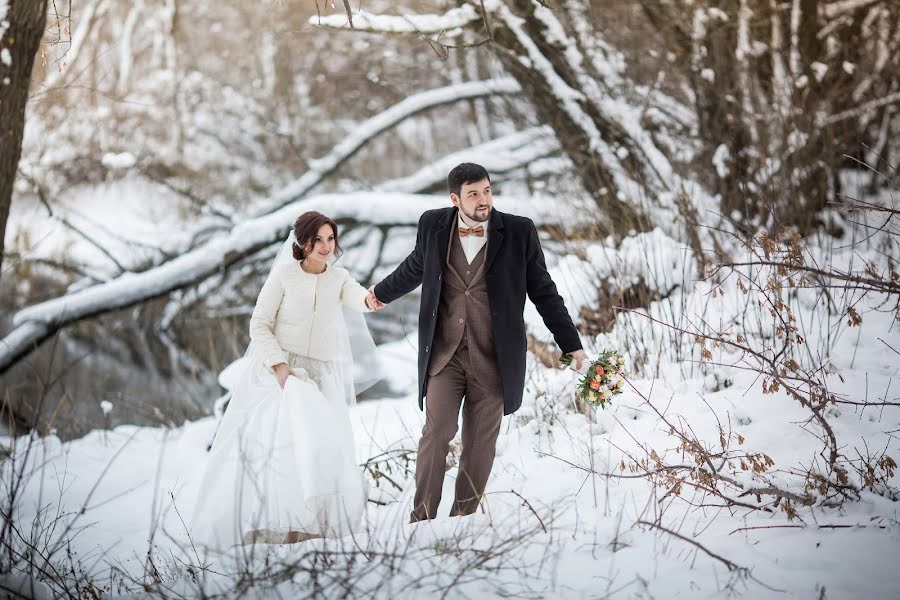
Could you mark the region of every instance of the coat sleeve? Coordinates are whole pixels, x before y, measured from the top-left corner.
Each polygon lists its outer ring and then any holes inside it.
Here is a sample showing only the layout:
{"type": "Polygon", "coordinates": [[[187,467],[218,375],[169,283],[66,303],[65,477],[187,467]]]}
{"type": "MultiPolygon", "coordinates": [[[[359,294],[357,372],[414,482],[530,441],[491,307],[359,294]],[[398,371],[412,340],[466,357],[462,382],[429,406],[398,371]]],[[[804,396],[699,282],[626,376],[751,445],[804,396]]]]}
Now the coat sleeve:
{"type": "Polygon", "coordinates": [[[526,246],[526,289],[529,297],[536,307],[545,324],[552,333],[557,344],[564,353],[573,352],[582,348],[580,338],[555,284],[549,274],[536,229],[533,222],[529,221],[529,229],[526,246]]]}
{"type": "Polygon", "coordinates": [[[342,303],[357,311],[364,312],[371,312],[366,303],[366,299],[369,291],[360,284],[347,272],[345,272],[344,280],[342,286],[340,299],[342,303]]]}
{"type": "Polygon", "coordinates": [[[374,291],[377,298],[386,304],[395,300],[412,291],[422,283],[424,271],[424,258],[425,252],[423,240],[426,236],[425,213],[418,222],[416,240],[414,249],[407,257],[394,271],[375,286],[374,291]]]}
{"type": "Polygon", "coordinates": [[[284,288],[280,278],[274,271],[266,280],[260,292],[250,320],[249,331],[251,339],[255,345],[255,356],[263,361],[264,366],[270,369],[281,362],[287,363],[287,356],[275,337],[274,328],[277,313],[284,296],[284,288]]]}

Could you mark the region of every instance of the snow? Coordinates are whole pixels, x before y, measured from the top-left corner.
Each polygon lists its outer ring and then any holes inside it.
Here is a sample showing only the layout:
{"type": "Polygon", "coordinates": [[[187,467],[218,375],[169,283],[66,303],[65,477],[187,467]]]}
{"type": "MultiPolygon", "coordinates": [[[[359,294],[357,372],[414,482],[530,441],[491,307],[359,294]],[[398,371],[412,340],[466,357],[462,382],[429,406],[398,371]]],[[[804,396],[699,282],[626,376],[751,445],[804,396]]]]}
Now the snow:
{"type": "Polygon", "coordinates": [[[42,90],[49,90],[63,83],[69,72],[66,66],[74,63],[88,37],[96,17],[103,14],[108,9],[110,4],[108,0],[98,0],[100,1],[87,3],[77,22],[76,28],[69,35],[68,43],[60,44],[65,47],[66,61],[60,62],[58,68],[50,69],[42,84],[42,90]]]}
{"type": "Polygon", "coordinates": [[[412,175],[378,184],[375,189],[379,191],[413,193],[422,191],[436,185],[444,185],[449,171],[460,162],[472,162],[483,165],[494,178],[515,169],[526,167],[536,160],[559,150],[559,143],[548,126],[542,126],[528,129],[495,139],[459,152],[449,154],[436,161],[428,164],[412,175]]]}
{"type": "Polygon", "coordinates": [[[825,64],[818,61],[815,61],[810,64],[810,69],[812,70],[817,82],[821,82],[825,76],[829,67],[825,64]]]}
{"type": "MultiPolygon", "coordinates": [[[[589,150],[598,154],[609,167],[623,200],[639,198],[643,195],[640,186],[625,175],[626,171],[620,164],[618,157],[605,141],[590,116],[580,106],[586,99],[581,91],[574,89],[564,81],[524,29],[525,23],[523,19],[512,13],[506,5],[494,0],[485,3],[486,9],[497,13],[525,50],[528,66],[536,70],[544,79],[556,97],[559,104],[573,122],[584,134],[589,150]]],[[[607,107],[617,117],[621,118],[622,126],[631,133],[636,133],[634,114],[623,110],[628,107],[628,102],[617,99],[612,102],[617,105],[607,107]]],[[[647,156],[653,167],[658,166],[662,155],[654,148],[647,156]]],[[[642,133],[637,140],[644,152],[650,148],[644,143],[648,137],[642,133]]],[[[538,7],[535,14],[541,14],[545,23],[552,22],[543,10],[538,7]]],[[[665,182],[665,176],[669,174],[669,168],[664,165],[662,170],[657,170],[656,175],[662,174],[665,182]]]]}
{"type": "MultiPolygon", "coordinates": [[[[464,518],[447,518],[457,468],[448,470],[439,518],[415,526],[406,523],[413,487],[411,474],[396,469],[390,474],[404,489],[372,481],[370,497],[387,505],[369,505],[365,532],[354,539],[258,548],[250,568],[262,575],[265,562],[299,561],[307,551],[361,548],[372,554],[394,552],[398,555],[390,570],[375,557],[366,564],[384,587],[370,598],[419,598],[450,582],[471,551],[508,546],[505,569],[489,575],[475,565],[452,596],[499,597],[533,592],[545,597],[592,597],[613,591],[625,597],[718,597],[731,588],[753,598],[817,597],[823,587],[830,598],[891,597],[900,579],[893,566],[899,535],[894,502],[871,493],[839,510],[816,508],[800,512],[806,527],[777,516],[739,511],[695,510],[685,503],[660,502],[654,489],[642,479],[616,479],[617,465],[644,446],[657,449],[665,460],[679,460],[665,426],[648,411],[637,392],[686,420],[707,440],[717,439],[715,414],[726,422],[729,416],[750,447],[764,450],[785,468],[809,460],[810,438],[797,438],[795,421],[804,420],[804,411],[781,394],[762,395],[751,373],[724,367],[714,377],[682,374],[685,365],[665,361],[659,379],[631,379],[635,391],[620,396],[609,411],[599,413],[595,424],[564,406],[573,392],[573,375],[531,364],[525,404],[518,413],[504,419],[492,476],[484,503],[487,513],[464,518]],[[657,521],[750,570],[753,577],[741,577],[693,546],[639,523],[657,521]],[[614,476],[593,476],[581,469],[591,467],[614,476]],[[728,388],[715,390],[715,381],[732,380],[728,388]],[[837,529],[817,528],[817,524],[842,526],[837,529]]],[[[168,586],[195,586],[177,561],[197,564],[180,520],[187,520],[216,423],[208,418],[170,430],[122,426],[61,445],[52,435],[38,441],[28,464],[36,476],[26,487],[21,522],[28,523],[39,505],[48,504],[85,527],[72,543],[79,556],[92,557],[94,579],[102,584],[112,563],[138,577],[143,570],[148,547],[168,586]],[[62,500],[49,490],[66,489],[62,500]]],[[[367,401],[352,410],[359,463],[388,450],[414,449],[423,420],[412,395],[400,399],[367,401]]],[[[845,335],[839,342],[838,356],[857,350],[855,367],[840,361],[847,392],[864,377],[873,389],[884,390],[898,369],[870,340],[883,335],[891,316],[868,311],[859,344],[845,335]]],[[[886,424],[874,413],[846,411],[833,419],[843,439],[887,445],[895,455],[899,443],[880,434],[886,424]]],[[[410,391],[415,385],[415,333],[380,349],[396,386],[410,391]]],[[[201,559],[211,568],[200,577],[205,590],[229,589],[228,573],[235,559],[224,554],[201,559]]],[[[736,307],[725,301],[706,310],[712,321],[726,318],[736,307]]],[[[684,299],[690,311],[709,302],[699,287],[684,299]]],[[[579,277],[576,271],[557,281],[566,287],[579,277]]],[[[663,241],[658,232],[644,246],[663,241]]],[[[265,589],[254,589],[252,597],[265,597],[265,589]]],[[[653,251],[663,256],[671,252],[661,246],[653,251]]],[[[16,442],[21,452],[28,438],[16,442]]],[[[624,253],[636,257],[637,247],[624,253]]]]}
{"type": "Polygon", "coordinates": [[[834,19],[848,12],[851,12],[860,8],[863,8],[879,1],[880,0],[841,0],[825,4],[823,8],[825,17],[828,19],[834,19]]]}
{"type": "MultiPolygon", "coordinates": [[[[416,223],[424,210],[449,206],[449,199],[445,196],[432,196],[396,193],[359,192],[346,194],[324,194],[291,203],[276,211],[254,219],[248,219],[192,249],[173,253],[176,257],[146,271],[112,274],[104,283],[73,290],[63,296],[30,306],[14,314],[12,321],[15,327],[0,343],[0,365],[6,364],[31,344],[41,339],[50,325],[74,321],[114,307],[126,307],[142,300],[155,297],[191,283],[202,281],[221,268],[225,256],[245,254],[279,242],[296,216],[308,210],[317,210],[337,219],[351,217],[373,224],[416,223]]],[[[517,199],[512,197],[503,197],[496,200],[496,208],[528,216],[538,222],[578,218],[574,205],[562,209],[538,198],[517,199]]],[[[118,230],[109,233],[112,238],[126,244],[136,241],[123,234],[131,224],[149,228],[149,237],[171,225],[160,227],[143,221],[144,216],[152,223],[152,217],[140,212],[143,218],[135,220],[126,203],[101,202],[104,206],[113,205],[121,209],[123,217],[119,222],[106,208],[99,212],[112,222],[118,222],[118,230]]],[[[178,216],[164,205],[159,204],[155,207],[165,224],[178,216]]],[[[35,222],[22,220],[17,227],[32,227],[35,222]]],[[[44,240],[53,238],[51,233],[43,233],[44,240]]],[[[96,223],[102,232],[107,228],[96,223]]],[[[91,223],[92,219],[85,217],[85,223],[91,223]]]]}
{"type": "MultiPolygon", "coordinates": [[[[13,203],[5,237],[6,245],[30,256],[52,259],[64,258],[73,264],[85,266],[87,271],[97,279],[106,280],[118,274],[120,265],[128,269],[136,269],[161,257],[163,253],[176,254],[183,250],[190,236],[171,235],[172,230],[189,233],[195,228],[207,228],[216,223],[221,226],[221,220],[210,218],[196,218],[185,224],[181,217],[190,210],[189,202],[156,184],[137,177],[128,176],[97,186],[79,186],[65,191],[52,202],[53,218],[48,218],[46,209],[39,204],[13,203]],[[19,239],[29,239],[27,244],[19,246],[19,239]],[[109,254],[115,256],[117,264],[110,259],[109,254]],[[99,251],[98,246],[106,248],[107,252],[99,251]],[[69,223],[73,227],[66,227],[63,222],[69,223]]],[[[134,157],[128,153],[104,155],[108,168],[128,168],[134,157]]]]}
{"type": "Polygon", "coordinates": [[[730,158],[730,153],[727,146],[724,144],[720,144],[717,148],[712,158],[712,161],[719,177],[724,179],[729,173],[729,168],[727,163],[730,158]]]}
{"type": "MultiPolygon", "coordinates": [[[[634,372],[628,392],[591,420],[570,406],[577,377],[530,361],[523,409],[504,419],[483,513],[460,519],[447,518],[457,466],[450,461],[439,518],[430,523],[407,524],[414,486],[411,473],[398,461],[389,475],[402,489],[372,478],[366,531],[357,538],[258,548],[254,558],[195,554],[184,531],[216,424],[214,416],[169,429],[123,425],[64,443],[52,433],[42,438],[0,439],[13,455],[0,464],[0,487],[7,488],[13,466],[30,474],[16,518],[21,532],[50,543],[71,542],[72,555],[60,545],[57,559],[83,561],[71,575],[140,599],[146,590],[120,574],[119,568],[161,595],[191,597],[223,591],[225,597],[293,597],[310,586],[308,571],[279,579],[271,574],[284,564],[328,557],[314,566],[327,598],[345,595],[337,580],[358,585],[356,597],[409,599],[442,595],[442,587],[456,583],[447,597],[678,598],[742,596],[752,598],[890,598],[900,586],[896,560],[900,531],[896,501],[868,490],[840,507],[798,507],[798,517],[697,504],[704,498],[693,490],[675,496],[617,466],[654,451],[670,464],[684,460],[684,452],[650,404],[675,423],[688,423],[706,447],[718,446],[720,422],[746,439],[744,448],[771,454],[776,468],[762,475],[734,469],[735,488],[746,490],[771,482],[797,491],[803,486],[798,471],[821,462],[818,432],[808,413],[782,392],[766,395],[744,358],[728,347],[712,348],[713,362],[703,361],[698,347],[661,324],[748,329],[748,339],[765,346],[772,338],[768,313],[726,281],[721,296],[710,294],[709,284],[695,281],[696,265],[677,219],[661,211],[654,216],[660,227],[623,240],[545,241],[548,268],[574,320],[597,307],[599,285],[611,280],[621,287],[641,282],[664,298],[637,312],[618,311],[612,330],[583,337],[589,355],[608,347],[623,349],[634,372]],[[257,583],[237,594],[237,569],[243,565],[257,583]],[[749,570],[732,572],[692,542],[749,570]],[[159,569],[160,584],[143,577],[149,557],[159,569]],[[61,520],[45,531],[31,526],[56,514],[61,520]],[[653,527],[652,522],[685,536],[681,540],[653,527]],[[68,524],[71,540],[58,538],[68,524]]],[[[572,167],[545,126],[513,132],[499,124],[501,137],[441,158],[408,175],[360,192],[312,194],[334,168],[377,134],[433,106],[489,93],[516,94],[520,89],[512,79],[457,84],[415,96],[354,127],[334,151],[312,163],[310,171],[280,191],[247,204],[248,214],[205,214],[186,222],[187,200],[131,175],[97,186],[68,189],[54,201],[52,219],[42,206],[13,205],[6,240],[29,239],[29,257],[50,258],[64,254],[101,284],[84,279],[64,297],[30,307],[13,316],[16,326],[0,343],[0,358],[41,339],[54,319],[79,317],[102,307],[163,293],[174,283],[201,279],[220,269],[223,254],[277,245],[298,213],[312,209],[366,223],[341,241],[360,243],[342,259],[345,267],[382,278],[410,252],[421,212],[450,205],[446,193],[422,194],[443,184],[448,168],[465,159],[481,162],[494,174],[562,174],[572,167]],[[179,257],[160,268],[142,271],[166,255],[179,257]],[[374,265],[373,250],[384,242],[383,263],[374,265]],[[84,236],[111,250],[114,261],[84,236]],[[63,218],[86,236],[62,226],[63,218]],[[187,252],[194,236],[203,243],[187,252]],[[390,224],[387,238],[377,226],[390,224]]],[[[847,326],[839,298],[833,313],[811,289],[789,296],[804,327],[840,325],[808,337],[802,366],[822,364],[829,391],[852,400],[895,402],[900,336],[882,298],[873,295],[854,304],[864,318],[858,329],[847,326]]],[[[415,404],[417,333],[409,327],[408,337],[380,346],[393,388],[406,396],[361,402],[352,411],[359,463],[386,452],[414,450],[424,421],[415,404]]],[[[654,148],[639,119],[641,108],[607,87],[621,76],[622,58],[597,39],[593,52],[567,38],[553,13],[537,7],[538,17],[576,72],[588,66],[604,76],[604,86],[580,83],[588,98],[559,85],[535,48],[526,60],[573,106],[592,101],[637,141],[631,152],[654,148]]],[[[898,459],[897,407],[859,408],[841,404],[826,411],[847,457],[876,448],[898,459]]],[[[591,216],[538,179],[530,196],[503,193],[494,199],[498,210],[528,216],[542,224],[582,225],[591,216]]],[[[447,13],[416,18],[355,13],[356,29],[449,32],[479,17],[469,3],[447,13]]],[[[840,251],[813,248],[813,260],[842,270],[866,260],[883,267],[885,253],[874,245],[840,251]]],[[[0,586],[44,599],[60,594],[22,574],[0,574],[0,586]]],[[[762,43],[751,39],[749,1],[737,29],[744,58],[758,55],[762,43]]],[[[522,315],[530,335],[548,343],[552,336],[530,301],[522,315]]],[[[709,19],[729,20],[721,9],[694,9],[694,43],[703,40],[709,19]]],[[[684,182],[701,217],[719,209],[717,199],[684,182]]],[[[647,154],[665,186],[680,190],[682,182],[658,154],[647,154]]],[[[138,161],[134,153],[107,153],[100,161],[110,170],[130,170],[138,161]]],[[[682,111],[678,102],[655,94],[645,116],[682,111]]],[[[265,51],[260,87],[271,90],[278,72],[265,51]]],[[[722,144],[711,158],[719,176],[727,176],[728,149],[722,144]]],[[[160,321],[166,325],[190,297],[173,296],[160,321]]],[[[630,150],[601,144],[594,148],[613,164],[630,150]]],[[[221,386],[231,389],[240,359],[218,373],[221,386]]],[[[852,0],[825,5],[826,15],[871,3],[852,0]]],[[[715,74],[703,66],[706,49],[696,45],[693,60],[702,78],[715,74]]],[[[85,398],[109,417],[123,408],[107,400],[85,398]]],[[[640,200],[640,191],[620,177],[620,198],[640,200]]],[[[71,147],[49,147],[46,160],[64,163],[71,147]]],[[[213,150],[189,157],[197,169],[219,157],[213,150]]],[[[120,77],[128,78],[129,39],[124,39],[120,77]]],[[[853,110],[871,110],[897,99],[896,93],[853,110]]],[[[322,19],[329,27],[347,27],[345,14],[322,19]]],[[[186,74],[184,86],[203,90],[198,74],[186,74]]],[[[792,150],[807,142],[797,131],[785,140],[792,150]]],[[[214,296],[215,280],[188,293],[214,296]]],[[[662,192],[653,202],[669,207],[673,192],[662,192]]],[[[790,23],[793,43],[799,2],[794,0],[790,23]]],[[[0,0],[0,39],[3,32],[7,0],[0,0]]],[[[689,141],[669,144],[689,157],[689,141]]],[[[196,117],[206,127],[219,127],[208,114],[196,117]]],[[[138,7],[127,14],[130,23],[140,20],[138,7]]],[[[577,17],[579,2],[563,3],[577,17]]],[[[98,14],[109,2],[93,2],[98,14]]],[[[522,24],[508,14],[513,31],[522,24]]]]}
{"type": "MultiPolygon", "coordinates": [[[[481,18],[472,6],[467,3],[460,7],[452,9],[442,15],[416,14],[397,16],[373,14],[361,9],[353,13],[353,29],[357,30],[382,33],[413,33],[428,34],[449,33],[481,18]]],[[[346,13],[338,13],[331,15],[310,17],[309,24],[342,29],[350,28],[346,13]]]]}
{"type": "MultiPolygon", "coordinates": [[[[596,303],[596,283],[610,278],[625,286],[640,280],[668,298],[651,304],[643,313],[619,312],[613,330],[584,340],[590,356],[606,347],[626,350],[631,387],[593,421],[570,408],[576,376],[529,361],[524,407],[504,420],[482,514],[453,519],[447,517],[458,467],[451,460],[438,519],[413,526],[407,523],[414,485],[412,474],[397,461],[389,475],[401,488],[370,479],[370,499],[365,531],[354,539],[259,547],[254,558],[193,554],[184,529],[216,425],[214,416],[171,429],[121,426],[62,444],[56,437],[0,439],[23,459],[29,442],[35,444],[27,461],[14,463],[31,473],[17,519],[26,528],[41,506],[63,516],[57,532],[67,524],[79,532],[70,543],[97,584],[106,584],[113,564],[140,579],[149,551],[168,589],[189,593],[234,590],[236,560],[258,576],[251,598],[277,592],[290,597],[293,583],[273,583],[275,591],[264,588],[266,565],[305,560],[309,552],[367,551],[366,572],[338,560],[336,569],[359,575],[356,586],[373,586],[366,597],[410,599],[431,595],[468,569],[450,596],[487,597],[720,597],[731,592],[755,598],[888,598],[900,584],[894,563],[900,535],[895,501],[868,491],[837,509],[824,506],[798,507],[798,520],[788,521],[784,514],[692,507],[702,498],[692,492],[667,497],[644,478],[621,478],[620,464],[653,451],[668,463],[681,463],[683,452],[651,405],[673,422],[687,423],[710,448],[719,444],[719,422],[743,438],[746,452],[764,452],[776,462],[772,472],[757,474],[736,469],[732,475],[741,490],[773,483],[796,490],[801,483],[796,471],[813,462],[820,448],[805,410],[783,393],[764,394],[757,379],[727,347],[713,349],[715,365],[702,366],[697,345],[681,342],[658,321],[746,327],[748,337],[765,344],[767,312],[738,291],[732,279],[722,285],[725,294],[711,299],[708,283],[693,281],[694,259],[684,243],[659,229],[629,237],[618,248],[610,242],[588,242],[576,252],[555,254],[545,245],[550,272],[573,317],[596,303]],[[692,542],[749,570],[732,572],[692,542]],[[207,564],[196,583],[183,564],[207,564]],[[680,533],[686,540],[676,538],[647,523],[680,533]]],[[[864,320],[855,330],[843,325],[826,337],[809,335],[805,362],[811,365],[828,355],[828,390],[851,399],[861,399],[863,380],[870,400],[889,399],[900,366],[884,344],[900,348],[900,336],[890,314],[877,310],[883,299],[872,295],[855,304],[864,320]]],[[[360,463],[389,451],[414,450],[424,418],[416,406],[416,331],[380,348],[393,389],[406,390],[405,398],[364,401],[351,410],[360,463]]],[[[274,221],[313,206],[374,223],[411,222],[425,209],[449,205],[444,196],[352,194],[319,195],[286,208],[274,221]]],[[[874,447],[898,457],[895,408],[863,409],[841,405],[830,409],[828,418],[848,457],[874,447]]],[[[845,322],[844,316],[821,311],[814,290],[799,290],[795,307],[799,322],[815,333],[816,323],[845,322]]],[[[545,220],[554,215],[545,196],[495,199],[496,208],[545,220]]],[[[852,261],[884,261],[876,244],[829,253],[834,268],[846,269],[852,261]]],[[[387,260],[395,265],[411,250],[413,226],[387,239],[387,260]]],[[[540,340],[550,337],[533,305],[526,303],[525,326],[540,340]]],[[[261,221],[245,223],[240,235],[253,238],[269,225],[261,221]]],[[[224,388],[231,387],[235,364],[219,375],[224,388]]],[[[824,264],[824,251],[812,249],[814,260],[824,264]]],[[[3,462],[5,482],[12,462],[3,462]]],[[[20,585],[13,575],[2,582],[20,585]]]]}
{"type": "Polygon", "coordinates": [[[136,159],[134,155],[128,152],[123,152],[121,153],[110,153],[104,154],[101,160],[102,164],[108,168],[113,169],[127,169],[132,167],[136,164],[136,159]]]}
{"type": "Polygon", "coordinates": [[[513,94],[520,91],[520,86],[513,78],[468,82],[430,90],[409,96],[399,103],[367,120],[359,125],[324,157],[310,162],[309,169],[303,176],[270,197],[259,203],[251,212],[255,215],[265,214],[303,196],[321,182],[324,177],[334,169],[346,158],[358,151],[362,145],[379,133],[402,122],[410,116],[438,105],[456,102],[463,99],[498,94],[513,94]]]}

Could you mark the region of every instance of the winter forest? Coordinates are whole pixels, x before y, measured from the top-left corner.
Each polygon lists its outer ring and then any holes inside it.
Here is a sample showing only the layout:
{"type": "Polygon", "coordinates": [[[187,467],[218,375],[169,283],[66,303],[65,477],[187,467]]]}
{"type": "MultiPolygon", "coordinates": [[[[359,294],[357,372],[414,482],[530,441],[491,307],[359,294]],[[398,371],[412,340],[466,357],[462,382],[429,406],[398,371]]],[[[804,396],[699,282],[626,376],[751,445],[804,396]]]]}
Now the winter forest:
{"type": "Polygon", "coordinates": [[[708,598],[889,599],[900,595],[900,264],[900,2],[893,0],[347,0],[337,4],[313,0],[0,0],[0,595],[16,598],[708,598]],[[476,514],[447,517],[464,446],[458,434],[450,444],[440,514],[429,522],[407,523],[416,485],[417,445],[426,417],[416,404],[420,289],[365,317],[386,375],[349,407],[358,470],[368,491],[362,529],[354,535],[209,552],[191,536],[192,505],[249,341],[248,324],[274,258],[299,214],[316,209],[337,221],[344,253],[336,262],[366,289],[384,280],[415,248],[422,213],[451,206],[447,173],[462,162],[480,163],[489,171],[495,210],[532,219],[553,281],[590,360],[611,349],[625,357],[625,388],[601,407],[578,395],[585,376],[566,367],[542,309],[527,301],[523,313],[527,349],[523,406],[502,419],[491,476],[476,514]]]}

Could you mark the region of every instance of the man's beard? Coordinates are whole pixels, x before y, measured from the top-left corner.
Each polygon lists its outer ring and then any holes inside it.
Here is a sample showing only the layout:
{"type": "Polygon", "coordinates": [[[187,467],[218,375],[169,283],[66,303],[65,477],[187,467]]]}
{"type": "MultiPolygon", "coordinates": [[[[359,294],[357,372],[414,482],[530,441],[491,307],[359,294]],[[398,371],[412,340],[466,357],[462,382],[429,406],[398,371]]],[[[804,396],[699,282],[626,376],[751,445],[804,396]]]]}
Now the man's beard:
{"type": "Polygon", "coordinates": [[[489,219],[492,211],[492,207],[488,207],[486,216],[483,219],[478,217],[476,213],[471,214],[467,211],[460,205],[460,209],[467,218],[474,222],[479,223],[486,223],[489,219]]]}

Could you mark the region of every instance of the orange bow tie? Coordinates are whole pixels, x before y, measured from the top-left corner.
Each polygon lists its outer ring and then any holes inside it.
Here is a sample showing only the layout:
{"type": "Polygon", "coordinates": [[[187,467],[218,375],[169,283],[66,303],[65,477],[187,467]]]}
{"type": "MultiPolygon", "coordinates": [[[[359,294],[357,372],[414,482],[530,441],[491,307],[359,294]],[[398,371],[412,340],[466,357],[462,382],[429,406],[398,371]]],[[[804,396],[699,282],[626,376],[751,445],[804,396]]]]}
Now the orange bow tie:
{"type": "Polygon", "coordinates": [[[469,235],[474,235],[478,237],[484,237],[484,226],[478,226],[473,228],[459,228],[459,233],[461,237],[465,237],[469,235]]]}

